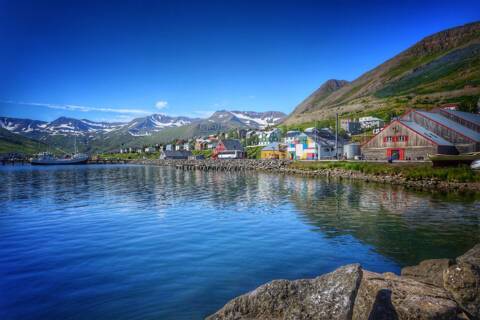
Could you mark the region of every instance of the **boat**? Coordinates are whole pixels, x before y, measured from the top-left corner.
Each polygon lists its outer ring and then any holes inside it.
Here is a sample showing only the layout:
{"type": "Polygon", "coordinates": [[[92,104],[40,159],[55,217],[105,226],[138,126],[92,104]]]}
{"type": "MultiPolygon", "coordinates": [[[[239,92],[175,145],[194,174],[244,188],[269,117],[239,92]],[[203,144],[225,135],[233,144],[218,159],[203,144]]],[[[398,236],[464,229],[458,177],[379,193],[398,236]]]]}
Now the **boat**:
{"type": "Polygon", "coordinates": [[[480,152],[472,152],[470,153],[464,153],[456,155],[438,154],[428,155],[428,157],[432,162],[434,166],[455,166],[463,164],[466,165],[470,165],[476,160],[480,160],[480,152]]]}
{"type": "Polygon", "coordinates": [[[472,168],[470,169],[476,170],[480,170],[480,160],[476,160],[472,162],[470,166],[472,168]]]}
{"type": "Polygon", "coordinates": [[[88,155],[82,154],[75,154],[71,157],[63,158],[58,158],[49,153],[45,152],[38,155],[37,157],[32,159],[31,162],[32,165],[69,165],[82,164],[86,164],[88,160],[88,155]]]}

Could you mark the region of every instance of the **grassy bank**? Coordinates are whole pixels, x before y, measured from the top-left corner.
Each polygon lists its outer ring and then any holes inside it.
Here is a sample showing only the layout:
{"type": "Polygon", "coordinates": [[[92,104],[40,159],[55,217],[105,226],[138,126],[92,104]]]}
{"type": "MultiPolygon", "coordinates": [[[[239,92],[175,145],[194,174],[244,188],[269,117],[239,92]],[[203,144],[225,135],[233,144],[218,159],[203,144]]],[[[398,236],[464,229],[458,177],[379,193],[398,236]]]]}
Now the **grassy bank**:
{"type": "Polygon", "coordinates": [[[291,164],[291,168],[305,170],[310,170],[331,169],[338,168],[351,171],[357,171],[365,174],[376,175],[381,175],[400,176],[410,180],[436,179],[441,181],[456,182],[480,182],[480,172],[471,170],[468,166],[457,167],[435,168],[428,164],[403,164],[397,163],[395,164],[381,163],[349,162],[343,161],[321,162],[302,162],[298,161],[291,164]]]}

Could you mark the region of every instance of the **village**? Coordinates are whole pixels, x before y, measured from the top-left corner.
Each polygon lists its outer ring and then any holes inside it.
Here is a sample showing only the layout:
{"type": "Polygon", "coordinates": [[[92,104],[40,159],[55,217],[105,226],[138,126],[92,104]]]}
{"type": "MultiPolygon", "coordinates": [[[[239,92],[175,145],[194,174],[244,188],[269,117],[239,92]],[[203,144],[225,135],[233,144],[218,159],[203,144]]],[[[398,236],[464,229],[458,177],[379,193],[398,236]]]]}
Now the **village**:
{"type": "Polygon", "coordinates": [[[427,161],[432,155],[457,155],[480,151],[480,115],[458,110],[457,106],[443,106],[428,111],[412,109],[400,116],[394,118],[388,123],[382,119],[371,116],[361,117],[357,119],[347,118],[337,119],[334,127],[319,128],[315,126],[299,130],[283,130],[279,127],[269,128],[262,130],[233,129],[226,133],[221,133],[184,140],[179,139],[167,144],[160,144],[135,148],[131,147],[113,151],[112,153],[127,155],[158,155],[160,159],[240,159],[247,158],[262,159],[313,160],[338,160],[395,161],[427,161]]]}

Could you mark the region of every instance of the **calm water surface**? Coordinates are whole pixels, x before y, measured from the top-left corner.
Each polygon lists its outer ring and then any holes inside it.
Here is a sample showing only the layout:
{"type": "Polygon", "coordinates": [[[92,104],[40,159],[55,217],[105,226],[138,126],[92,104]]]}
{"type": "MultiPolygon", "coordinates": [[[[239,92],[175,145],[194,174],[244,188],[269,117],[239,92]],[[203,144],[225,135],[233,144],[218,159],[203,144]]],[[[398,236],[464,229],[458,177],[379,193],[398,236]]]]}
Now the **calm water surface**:
{"type": "Polygon", "coordinates": [[[113,166],[35,167],[20,166],[0,168],[0,319],[199,319],[215,311],[230,299],[272,279],[314,277],[348,263],[359,262],[366,268],[380,272],[389,271],[398,272],[402,266],[416,263],[425,258],[455,257],[480,241],[480,200],[469,197],[423,194],[380,186],[264,174],[184,172],[168,168],[123,165],[113,166]]]}

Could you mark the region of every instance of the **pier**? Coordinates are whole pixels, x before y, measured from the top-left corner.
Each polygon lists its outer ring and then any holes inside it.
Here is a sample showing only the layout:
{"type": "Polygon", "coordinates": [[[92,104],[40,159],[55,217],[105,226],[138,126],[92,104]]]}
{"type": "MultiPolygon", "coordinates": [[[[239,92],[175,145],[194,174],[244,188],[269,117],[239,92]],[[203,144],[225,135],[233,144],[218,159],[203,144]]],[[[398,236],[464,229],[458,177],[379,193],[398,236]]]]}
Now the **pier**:
{"type": "Polygon", "coordinates": [[[89,159],[87,162],[87,164],[126,164],[130,162],[129,160],[114,158],[111,158],[107,159],[89,159]]]}

